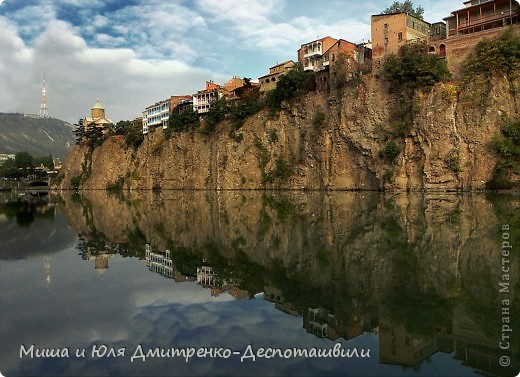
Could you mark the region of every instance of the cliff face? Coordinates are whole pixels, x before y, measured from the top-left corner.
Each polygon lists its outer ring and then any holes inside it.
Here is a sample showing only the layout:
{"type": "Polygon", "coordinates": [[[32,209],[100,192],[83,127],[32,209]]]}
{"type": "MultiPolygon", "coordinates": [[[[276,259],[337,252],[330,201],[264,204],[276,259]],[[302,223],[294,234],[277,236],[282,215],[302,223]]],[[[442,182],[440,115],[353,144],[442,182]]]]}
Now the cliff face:
{"type": "Polygon", "coordinates": [[[343,189],[446,190],[463,189],[474,190],[483,189],[486,182],[492,178],[498,158],[491,145],[492,138],[500,132],[500,126],[502,119],[519,113],[515,105],[519,100],[518,91],[511,90],[511,85],[519,86],[518,82],[512,84],[504,77],[495,78],[485,93],[471,84],[459,91],[453,84],[437,84],[431,92],[417,94],[413,100],[415,114],[412,126],[402,135],[397,136],[391,118],[399,104],[399,95],[389,93],[384,81],[369,75],[355,85],[351,82],[342,91],[331,94],[317,91],[283,107],[277,119],[273,119],[264,111],[250,117],[232,138],[229,134],[226,123],[221,124],[218,134],[207,136],[198,132],[175,134],[169,139],[164,138],[162,128],[148,135],[138,150],[125,149],[123,140],[112,137],[90,155],[85,147],[77,146],[70,151],[63,168],[60,188],[71,188],[71,177],[82,176],[82,189],[103,189],[117,181],[132,189],[258,189],[275,187],[290,189],[343,189]],[[390,140],[394,140],[400,152],[392,162],[381,154],[390,140]],[[323,123],[318,120],[320,115],[325,116],[323,123]]]}

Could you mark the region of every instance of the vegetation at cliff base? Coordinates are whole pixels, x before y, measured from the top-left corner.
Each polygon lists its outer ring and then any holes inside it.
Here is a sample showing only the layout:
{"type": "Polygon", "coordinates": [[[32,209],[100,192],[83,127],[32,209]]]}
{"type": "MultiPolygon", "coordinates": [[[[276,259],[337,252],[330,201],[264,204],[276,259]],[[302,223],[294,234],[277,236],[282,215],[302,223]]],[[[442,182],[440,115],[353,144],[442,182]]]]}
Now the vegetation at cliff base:
{"type": "Polygon", "coordinates": [[[54,163],[52,155],[34,157],[29,153],[25,151],[15,153],[14,159],[10,158],[0,163],[0,176],[7,178],[20,178],[29,176],[32,177],[45,178],[47,175],[46,170],[36,169],[43,165],[46,168],[50,170],[54,169],[54,163]]]}
{"type": "Polygon", "coordinates": [[[491,189],[511,189],[520,186],[519,180],[512,180],[513,175],[520,176],[520,118],[508,122],[502,126],[500,134],[494,137],[493,142],[493,146],[500,157],[501,161],[496,164],[493,179],[487,183],[486,188],[491,189]]]}

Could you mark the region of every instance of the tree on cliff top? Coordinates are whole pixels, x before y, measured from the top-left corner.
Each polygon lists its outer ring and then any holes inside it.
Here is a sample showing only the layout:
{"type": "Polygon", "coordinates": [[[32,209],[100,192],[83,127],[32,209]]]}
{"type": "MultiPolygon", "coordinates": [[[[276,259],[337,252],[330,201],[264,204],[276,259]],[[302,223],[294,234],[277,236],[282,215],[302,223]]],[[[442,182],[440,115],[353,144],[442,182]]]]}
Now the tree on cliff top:
{"type": "Polygon", "coordinates": [[[419,19],[423,19],[424,9],[420,6],[414,8],[413,4],[410,0],[406,0],[403,2],[395,1],[392,5],[384,10],[383,14],[399,13],[404,12],[419,19]]]}

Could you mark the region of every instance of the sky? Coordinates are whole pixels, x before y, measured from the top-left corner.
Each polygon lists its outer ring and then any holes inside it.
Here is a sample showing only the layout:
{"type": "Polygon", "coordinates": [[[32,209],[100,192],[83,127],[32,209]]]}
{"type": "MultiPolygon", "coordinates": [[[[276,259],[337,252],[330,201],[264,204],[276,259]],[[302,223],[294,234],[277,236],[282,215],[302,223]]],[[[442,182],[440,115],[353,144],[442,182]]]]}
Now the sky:
{"type": "MultiPolygon", "coordinates": [[[[0,0],[0,112],[39,113],[43,78],[46,82],[48,116],[74,123],[87,116],[98,98],[106,110],[106,116],[115,122],[134,119],[148,106],[173,95],[191,94],[204,88],[206,79],[222,84],[233,76],[256,79],[268,73],[269,67],[290,59],[297,60],[297,51],[301,44],[326,36],[345,39],[357,43],[370,40],[370,15],[379,13],[392,4],[392,0],[368,0],[364,1],[332,0],[325,2],[317,0],[37,0],[0,0]]],[[[437,22],[463,6],[462,0],[416,0],[413,5],[424,7],[426,21],[437,22]]]]}

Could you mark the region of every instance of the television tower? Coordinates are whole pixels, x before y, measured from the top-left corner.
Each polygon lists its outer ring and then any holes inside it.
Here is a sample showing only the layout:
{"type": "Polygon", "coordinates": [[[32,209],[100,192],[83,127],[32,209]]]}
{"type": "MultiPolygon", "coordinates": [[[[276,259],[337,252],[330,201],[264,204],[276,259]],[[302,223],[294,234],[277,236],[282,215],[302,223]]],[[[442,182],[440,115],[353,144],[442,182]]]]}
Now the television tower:
{"type": "Polygon", "coordinates": [[[47,106],[46,101],[46,91],[45,80],[45,76],[44,74],[42,93],[41,100],[41,104],[39,116],[41,118],[48,118],[47,106]]]}

